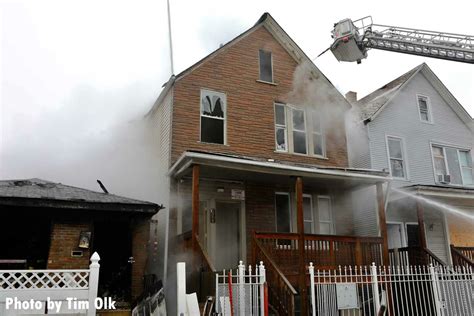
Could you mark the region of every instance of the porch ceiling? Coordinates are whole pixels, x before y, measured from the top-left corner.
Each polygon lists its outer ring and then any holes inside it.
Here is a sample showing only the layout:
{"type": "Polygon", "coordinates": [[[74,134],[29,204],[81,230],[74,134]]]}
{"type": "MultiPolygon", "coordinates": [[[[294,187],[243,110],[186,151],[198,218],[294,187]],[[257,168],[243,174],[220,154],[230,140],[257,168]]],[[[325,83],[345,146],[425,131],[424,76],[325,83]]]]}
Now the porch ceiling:
{"type": "Polygon", "coordinates": [[[380,182],[386,182],[391,179],[383,172],[371,170],[335,168],[327,168],[308,165],[261,160],[224,155],[219,155],[206,153],[190,152],[185,152],[177,162],[170,168],[169,175],[175,178],[182,178],[191,175],[191,166],[195,164],[201,165],[200,177],[204,178],[237,181],[248,181],[266,183],[284,184],[292,182],[291,177],[299,176],[303,177],[305,185],[317,187],[323,186],[327,188],[352,189],[358,187],[373,185],[380,182]]]}

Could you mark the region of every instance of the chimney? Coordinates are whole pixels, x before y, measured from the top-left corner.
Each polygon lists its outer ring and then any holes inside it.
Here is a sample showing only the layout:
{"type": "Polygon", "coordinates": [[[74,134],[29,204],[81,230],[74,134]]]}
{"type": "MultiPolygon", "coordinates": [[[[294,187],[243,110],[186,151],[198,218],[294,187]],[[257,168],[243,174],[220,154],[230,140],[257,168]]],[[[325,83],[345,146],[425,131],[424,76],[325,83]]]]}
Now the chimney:
{"type": "Polygon", "coordinates": [[[350,91],[345,94],[345,96],[346,100],[350,103],[356,103],[357,101],[357,92],[351,91],[350,91]]]}

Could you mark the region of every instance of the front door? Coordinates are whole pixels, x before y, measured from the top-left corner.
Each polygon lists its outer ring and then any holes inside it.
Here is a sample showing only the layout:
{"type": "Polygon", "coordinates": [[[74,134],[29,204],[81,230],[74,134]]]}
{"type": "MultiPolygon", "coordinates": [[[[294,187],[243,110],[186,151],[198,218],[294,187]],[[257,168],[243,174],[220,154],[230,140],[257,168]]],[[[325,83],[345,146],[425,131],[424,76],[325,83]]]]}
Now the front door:
{"type": "Polygon", "coordinates": [[[406,224],[407,230],[407,246],[410,247],[419,247],[420,245],[419,233],[418,224],[412,223],[408,223],[406,224]]]}
{"type": "Polygon", "coordinates": [[[403,242],[403,236],[402,234],[403,232],[401,223],[387,223],[387,227],[388,247],[389,249],[400,248],[402,248],[404,243],[403,242]]]}
{"type": "Polygon", "coordinates": [[[218,270],[233,268],[237,266],[240,259],[240,210],[241,204],[233,202],[216,202],[215,225],[216,223],[215,248],[214,252],[215,256],[215,265],[218,270]]]}

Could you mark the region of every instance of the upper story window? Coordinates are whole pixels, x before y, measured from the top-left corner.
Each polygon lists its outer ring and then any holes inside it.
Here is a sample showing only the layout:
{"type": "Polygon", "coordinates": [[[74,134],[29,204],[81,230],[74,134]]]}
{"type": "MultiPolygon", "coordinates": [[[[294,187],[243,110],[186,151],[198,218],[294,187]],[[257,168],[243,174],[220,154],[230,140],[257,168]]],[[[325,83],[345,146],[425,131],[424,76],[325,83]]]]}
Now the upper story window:
{"type": "Polygon", "coordinates": [[[389,158],[390,170],[392,177],[397,178],[406,179],[407,177],[406,166],[403,143],[402,139],[397,137],[388,136],[387,139],[388,154],[389,158]]]}
{"type": "Polygon", "coordinates": [[[226,107],[226,96],[225,94],[209,90],[202,89],[201,92],[201,133],[200,138],[201,142],[220,144],[225,144],[226,107]]]}
{"type": "Polygon", "coordinates": [[[461,185],[471,186],[474,185],[473,167],[472,162],[471,152],[468,150],[438,145],[432,145],[433,162],[434,162],[435,179],[437,183],[461,185]]]}
{"type": "Polygon", "coordinates": [[[272,57],[272,53],[267,51],[261,50],[259,50],[259,79],[262,81],[269,82],[273,83],[273,72],[272,57]]]}
{"type": "Polygon", "coordinates": [[[326,155],[325,144],[325,137],[320,112],[312,110],[299,108],[279,103],[275,103],[275,141],[276,151],[286,152],[323,157],[326,155]]]}
{"type": "Polygon", "coordinates": [[[417,97],[418,103],[418,107],[420,119],[423,122],[432,123],[432,119],[431,114],[429,102],[427,97],[419,95],[417,97]]]}

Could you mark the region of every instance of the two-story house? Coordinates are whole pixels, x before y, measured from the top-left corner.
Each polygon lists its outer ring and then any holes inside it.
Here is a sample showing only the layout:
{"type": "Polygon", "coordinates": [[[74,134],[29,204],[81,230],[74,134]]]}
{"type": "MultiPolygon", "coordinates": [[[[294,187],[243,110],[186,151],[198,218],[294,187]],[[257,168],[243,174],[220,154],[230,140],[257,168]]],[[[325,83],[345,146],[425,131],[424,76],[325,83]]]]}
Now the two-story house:
{"type": "Polygon", "coordinates": [[[250,265],[262,260],[266,266],[270,297],[274,308],[284,314],[294,310],[294,296],[306,291],[306,267],[311,261],[318,267],[389,262],[385,233],[385,206],[383,185],[389,178],[386,172],[349,168],[344,116],[351,106],[347,101],[269,14],[265,13],[254,26],[168,81],[147,117],[154,130],[157,145],[160,149],[159,159],[162,176],[159,180],[166,194],[162,199],[169,208],[168,218],[158,219],[167,224],[166,235],[160,240],[169,240],[167,275],[171,278],[175,260],[189,260],[193,262],[187,269],[199,269],[200,281],[193,283],[195,290],[203,292],[203,273],[236,267],[240,259],[250,265]],[[355,203],[352,198],[369,186],[378,194],[364,203],[355,203]],[[355,219],[360,212],[376,224],[369,230],[365,230],[363,221],[355,219]],[[363,209],[368,203],[370,211],[363,209]]]}
{"type": "Polygon", "coordinates": [[[429,67],[424,63],[420,65],[359,100],[353,91],[345,95],[355,107],[357,113],[348,125],[355,132],[349,133],[351,167],[386,169],[393,178],[387,212],[388,248],[408,251],[406,247],[419,247],[426,248],[447,264],[451,263],[450,252],[450,244],[461,246],[472,246],[474,242],[472,231],[474,227],[474,205],[473,156],[474,139],[472,118],[429,67]]]}

